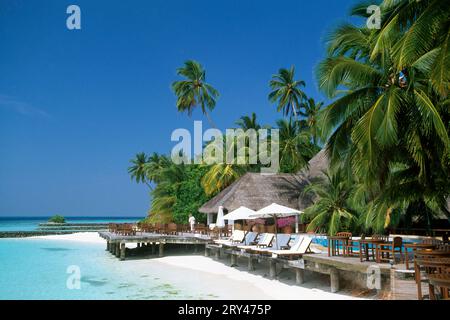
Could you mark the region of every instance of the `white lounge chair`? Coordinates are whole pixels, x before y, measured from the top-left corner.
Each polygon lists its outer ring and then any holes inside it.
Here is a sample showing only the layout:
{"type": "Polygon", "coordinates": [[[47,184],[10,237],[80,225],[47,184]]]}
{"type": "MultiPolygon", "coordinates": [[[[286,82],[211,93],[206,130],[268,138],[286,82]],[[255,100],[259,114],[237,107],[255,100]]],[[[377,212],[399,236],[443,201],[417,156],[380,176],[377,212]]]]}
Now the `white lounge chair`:
{"type": "Polygon", "coordinates": [[[281,257],[282,258],[287,258],[300,257],[304,254],[308,252],[311,252],[309,247],[312,241],[313,240],[309,237],[300,236],[300,239],[297,239],[294,244],[290,249],[286,250],[271,250],[268,252],[272,253],[272,257],[277,258],[281,257]]]}

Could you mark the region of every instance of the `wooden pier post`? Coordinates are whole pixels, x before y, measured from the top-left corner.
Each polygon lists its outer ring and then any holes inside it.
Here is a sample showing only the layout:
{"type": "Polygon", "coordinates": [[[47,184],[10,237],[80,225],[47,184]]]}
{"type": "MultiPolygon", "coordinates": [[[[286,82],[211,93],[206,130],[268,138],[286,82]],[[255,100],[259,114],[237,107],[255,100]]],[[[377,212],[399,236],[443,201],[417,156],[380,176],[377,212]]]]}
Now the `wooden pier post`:
{"type": "Polygon", "coordinates": [[[112,242],[111,241],[109,250],[111,254],[114,254],[115,250],[115,244],[116,243],[112,242]]]}
{"type": "Polygon", "coordinates": [[[110,242],[108,241],[107,240],[106,251],[109,251],[110,249],[110,242]]]}
{"type": "Polygon", "coordinates": [[[215,259],[218,260],[220,259],[220,248],[217,248],[216,252],[215,250],[215,259]]]}
{"type": "Polygon", "coordinates": [[[198,248],[197,244],[194,244],[194,253],[198,253],[198,248]]]}
{"type": "Polygon", "coordinates": [[[333,293],[339,291],[339,273],[337,269],[336,268],[332,268],[330,271],[330,275],[331,291],[333,293]]]}
{"type": "Polygon", "coordinates": [[[151,248],[151,253],[153,256],[156,252],[156,243],[153,243],[152,241],[151,248]]]}
{"type": "Polygon", "coordinates": [[[209,251],[207,247],[207,245],[205,245],[205,257],[209,257],[209,251]]]}
{"type": "Polygon", "coordinates": [[[165,243],[161,242],[159,244],[159,257],[163,257],[164,255],[164,244],[165,243]]]}
{"type": "Polygon", "coordinates": [[[119,258],[120,256],[120,243],[116,243],[115,248],[116,249],[115,252],[115,256],[119,258]]]}
{"type": "Polygon", "coordinates": [[[120,260],[125,260],[126,249],[126,245],[125,243],[121,243],[120,246],[120,260]]]}
{"type": "Polygon", "coordinates": [[[303,284],[304,282],[304,270],[302,269],[297,268],[295,269],[296,273],[296,284],[303,284]]]}
{"type": "Polygon", "coordinates": [[[251,257],[249,257],[248,260],[248,271],[252,271],[255,270],[254,263],[254,259],[251,257]]]}
{"type": "Polygon", "coordinates": [[[139,241],[137,244],[137,248],[141,248],[141,243],[139,241]]]}
{"type": "Polygon", "coordinates": [[[271,259],[270,261],[269,259],[269,277],[273,279],[274,278],[276,277],[276,262],[271,259]]]}
{"type": "Polygon", "coordinates": [[[236,255],[232,254],[230,255],[231,257],[231,262],[230,266],[233,267],[237,265],[237,262],[236,259],[237,261],[236,257],[237,259],[236,255]]]}

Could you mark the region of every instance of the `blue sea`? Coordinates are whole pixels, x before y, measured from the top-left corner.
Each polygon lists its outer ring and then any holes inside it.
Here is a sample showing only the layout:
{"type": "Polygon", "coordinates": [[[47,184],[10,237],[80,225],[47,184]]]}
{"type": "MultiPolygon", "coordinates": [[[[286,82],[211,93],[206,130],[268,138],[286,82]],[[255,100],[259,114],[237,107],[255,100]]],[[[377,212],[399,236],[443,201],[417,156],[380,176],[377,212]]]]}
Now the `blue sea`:
{"type": "MultiPolygon", "coordinates": [[[[48,222],[49,217],[0,217],[0,232],[5,231],[37,231],[39,223],[44,223],[48,222]]],[[[111,222],[120,223],[133,223],[139,221],[145,217],[128,217],[124,218],[120,217],[80,217],[74,216],[72,217],[66,217],[66,223],[107,223],[111,222]]]]}
{"type": "MultiPolygon", "coordinates": [[[[229,296],[233,295],[233,281],[227,281],[213,289],[206,275],[199,272],[169,265],[156,258],[145,257],[120,261],[106,250],[106,243],[90,243],[66,240],[56,240],[29,238],[8,238],[0,240],[0,300],[19,299],[29,300],[40,299],[58,300],[63,299],[102,299],[207,299],[223,297],[224,288],[230,285],[229,296]]],[[[4,231],[19,230],[35,230],[39,222],[45,222],[48,218],[0,218],[0,230],[4,231]]],[[[77,218],[67,218],[68,222],[131,222],[140,218],[77,218]]]]}

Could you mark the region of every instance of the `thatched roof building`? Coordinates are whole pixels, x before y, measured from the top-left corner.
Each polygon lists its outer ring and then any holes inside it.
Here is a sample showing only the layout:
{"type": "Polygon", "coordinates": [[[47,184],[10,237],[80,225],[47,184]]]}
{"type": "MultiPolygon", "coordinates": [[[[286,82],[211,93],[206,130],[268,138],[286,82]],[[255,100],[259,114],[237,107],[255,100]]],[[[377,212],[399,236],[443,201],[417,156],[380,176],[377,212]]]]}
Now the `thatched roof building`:
{"type": "Polygon", "coordinates": [[[322,170],[326,170],[328,166],[328,160],[324,151],[320,151],[317,155],[310,160],[308,168],[297,174],[285,174],[265,175],[258,173],[247,173],[202,206],[199,210],[201,213],[212,214],[217,213],[219,206],[223,206],[225,210],[230,211],[237,209],[242,205],[254,210],[258,210],[272,203],[276,203],[296,209],[303,210],[311,204],[311,199],[302,194],[303,189],[309,184],[311,180],[322,175],[322,170]]]}

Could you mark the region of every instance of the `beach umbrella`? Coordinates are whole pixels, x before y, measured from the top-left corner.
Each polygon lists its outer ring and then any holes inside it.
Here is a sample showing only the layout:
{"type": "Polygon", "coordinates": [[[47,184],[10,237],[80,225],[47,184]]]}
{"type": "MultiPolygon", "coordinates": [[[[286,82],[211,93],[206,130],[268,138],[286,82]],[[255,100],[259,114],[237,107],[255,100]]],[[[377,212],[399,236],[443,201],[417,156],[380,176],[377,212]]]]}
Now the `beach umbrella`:
{"type": "Polygon", "coordinates": [[[243,206],[239,207],[239,208],[232,211],[223,217],[224,220],[239,220],[254,219],[249,216],[252,215],[256,213],[257,212],[253,210],[243,206]]]}
{"type": "MultiPolygon", "coordinates": [[[[223,211],[223,206],[219,206],[218,211],[216,222],[216,226],[220,229],[222,229],[225,225],[225,223],[223,211]]],[[[220,233],[222,232],[219,232],[219,236],[220,238],[220,233]]]]}
{"type": "MultiPolygon", "coordinates": [[[[239,208],[232,211],[231,212],[224,216],[224,220],[232,221],[239,220],[244,220],[244,226],[245,224],[245,220],[251,219],[255,219],[249,216],[256,213],[257,212],[253,210],[243,206],[239,207],[239,208]]],[[[233,232],[234,230],[234,222],[233,224],[233,232]]]]}
{"type": "MultiPolygon", "coordinates": [[[[296,215],[303,213],[302,211],[291,208],[274,203],[271,204],[257,211],[256,212],[256,213],[250,216],[253,218],[273,218],[275,222],[275,236],[276,238],[277,230],[277,218],[280,217],[284,217],[296,215]]],[[[297,225],[296,228],[297,230],[297,225]]]]}

